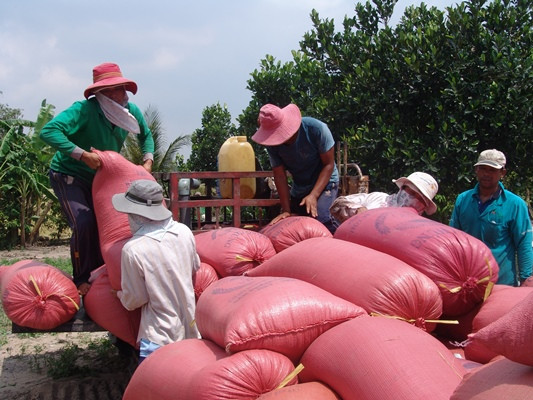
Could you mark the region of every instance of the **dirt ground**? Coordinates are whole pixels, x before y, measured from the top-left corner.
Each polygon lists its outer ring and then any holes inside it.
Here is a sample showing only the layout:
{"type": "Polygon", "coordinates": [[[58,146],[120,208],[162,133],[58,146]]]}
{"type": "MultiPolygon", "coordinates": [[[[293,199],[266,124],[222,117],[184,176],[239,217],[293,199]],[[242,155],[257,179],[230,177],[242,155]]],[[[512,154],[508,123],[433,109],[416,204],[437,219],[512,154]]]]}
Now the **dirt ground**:
{"type": "MultiPolygon", "coordinates": [[[[71,400],[82,399],[90,400],[121,399],[130,377],[132,370],[128,360],[121,358],[115,348],[111,348],[111,357],[116,352],[116,370],[101,372],[97,371],[99,354],[95,354],[90,348],[90,343],[96,343],[109,337],[107,332],[69,332],[67,333],[25,334],[7,333],[7,343],[0,346],[0,399],[11,399],[20,400],[25,399],[38,400],[67,399],[71,400]],[[83,373],[64,378],[54,379],[49,376],[49,360],[56,359],[66,348],[77,346],[81,349],[79,354],[91,364],[91,372],[89,377],[83,373]]],[[[69,257],[69,246],[37,246],[30,248],[6,251],[0,251],[0,259],[41,259],[48,258],[69,257]]],[[[108,353],[105,362],[109,364],[108,353]]],[[[81,363],[83,368],[83,359],[81,363]]]]}

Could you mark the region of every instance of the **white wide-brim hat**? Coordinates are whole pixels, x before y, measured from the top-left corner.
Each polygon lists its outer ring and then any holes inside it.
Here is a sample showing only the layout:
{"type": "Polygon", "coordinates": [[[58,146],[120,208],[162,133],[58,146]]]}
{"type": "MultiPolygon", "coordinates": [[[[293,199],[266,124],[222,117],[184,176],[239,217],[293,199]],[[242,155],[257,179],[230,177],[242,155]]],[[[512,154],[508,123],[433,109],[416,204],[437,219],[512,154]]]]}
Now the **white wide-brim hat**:
{"type": "Polygon", "coordinates": [[[392,181],[400,188],[405,185],[420,193],[426,201],[426,206],[425,211],[427,215],[431,215],[435,213],[437,209],[437,207],[433,200],[438,191],[438,184],[432,176],[423,172],[415,172],[406,177],[402,177],[392,181]]]}

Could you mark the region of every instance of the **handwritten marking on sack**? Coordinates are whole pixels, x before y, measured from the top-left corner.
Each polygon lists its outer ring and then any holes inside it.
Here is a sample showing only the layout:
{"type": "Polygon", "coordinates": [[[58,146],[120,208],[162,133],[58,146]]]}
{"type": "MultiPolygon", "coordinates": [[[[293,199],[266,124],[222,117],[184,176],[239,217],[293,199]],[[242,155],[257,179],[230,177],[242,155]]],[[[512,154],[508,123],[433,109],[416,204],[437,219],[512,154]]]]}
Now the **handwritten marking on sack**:
{"type": "MultiPolygon", "coordinates": [[[[246,282],[232,286],[233,285],[213,289],[211,294],[216,295],[221,295],[234,294],[228,301],[231,303],[236,303],[248,295],[273,286],[282,281],[295,281],[291,278],[270,278],[264,279],[257,277],[246,279],[246,282]]],[[[219,281],[219,282],[230,283],[234,279],[223,278],[225,279],[219,281]]],[[[238,282],[242,282],[242,279],[238,279],[238,282]]]]}

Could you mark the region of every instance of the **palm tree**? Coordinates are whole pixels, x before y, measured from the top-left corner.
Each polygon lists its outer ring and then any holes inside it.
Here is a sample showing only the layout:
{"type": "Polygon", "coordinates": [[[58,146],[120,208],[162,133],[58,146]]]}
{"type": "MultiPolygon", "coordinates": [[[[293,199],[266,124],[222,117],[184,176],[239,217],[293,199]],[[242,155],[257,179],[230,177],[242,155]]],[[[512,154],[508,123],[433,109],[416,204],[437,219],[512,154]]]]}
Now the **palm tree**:
{"type": "MultiPolygon", "coordinates": [[[[164,132],[160,115],[157,109],[153,106],[149,105],[147,109],[142,113],[152,134],[154,142],[154,163],[152,167],[152,171],[156,172],[170,172],[177,169],[180,155],[178,153],[180,149],[190,143],[190,135],[179,136],[165,149],[166,142],[164,132]]],[[[131,133],[127,138],[121,153],[125,158],[136,164],[142,164],[143,155],[138,142],[131,133]]]]}

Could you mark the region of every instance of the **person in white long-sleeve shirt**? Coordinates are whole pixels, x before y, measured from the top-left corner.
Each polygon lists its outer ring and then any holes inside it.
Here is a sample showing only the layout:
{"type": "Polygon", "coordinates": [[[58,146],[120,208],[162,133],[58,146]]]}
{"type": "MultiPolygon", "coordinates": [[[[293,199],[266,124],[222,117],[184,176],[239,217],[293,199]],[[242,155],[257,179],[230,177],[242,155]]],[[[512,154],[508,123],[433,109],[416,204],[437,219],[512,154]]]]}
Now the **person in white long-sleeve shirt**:
{"type": "Polygon", "coordinates": [[[164,205],[162,188],[157,182],[149,180],[137,180],[132,183],[126,192],[114,195],[112,201],[114,208],[120,212],[127,213],[133,237],[123,246],[121,257],[121,289],[116,294],[125,308],[131,310],[142,307],[138,339],[140,351],[139,363],[159,347],[187,338],[199,338],[200,334],[194,322],[195,310],[195,296],[193,284],[193,274],[199,269],[200,260],[196,250],[195,239],[190,229],[184,224],[174,221],[170,212],[164,205]]]}

